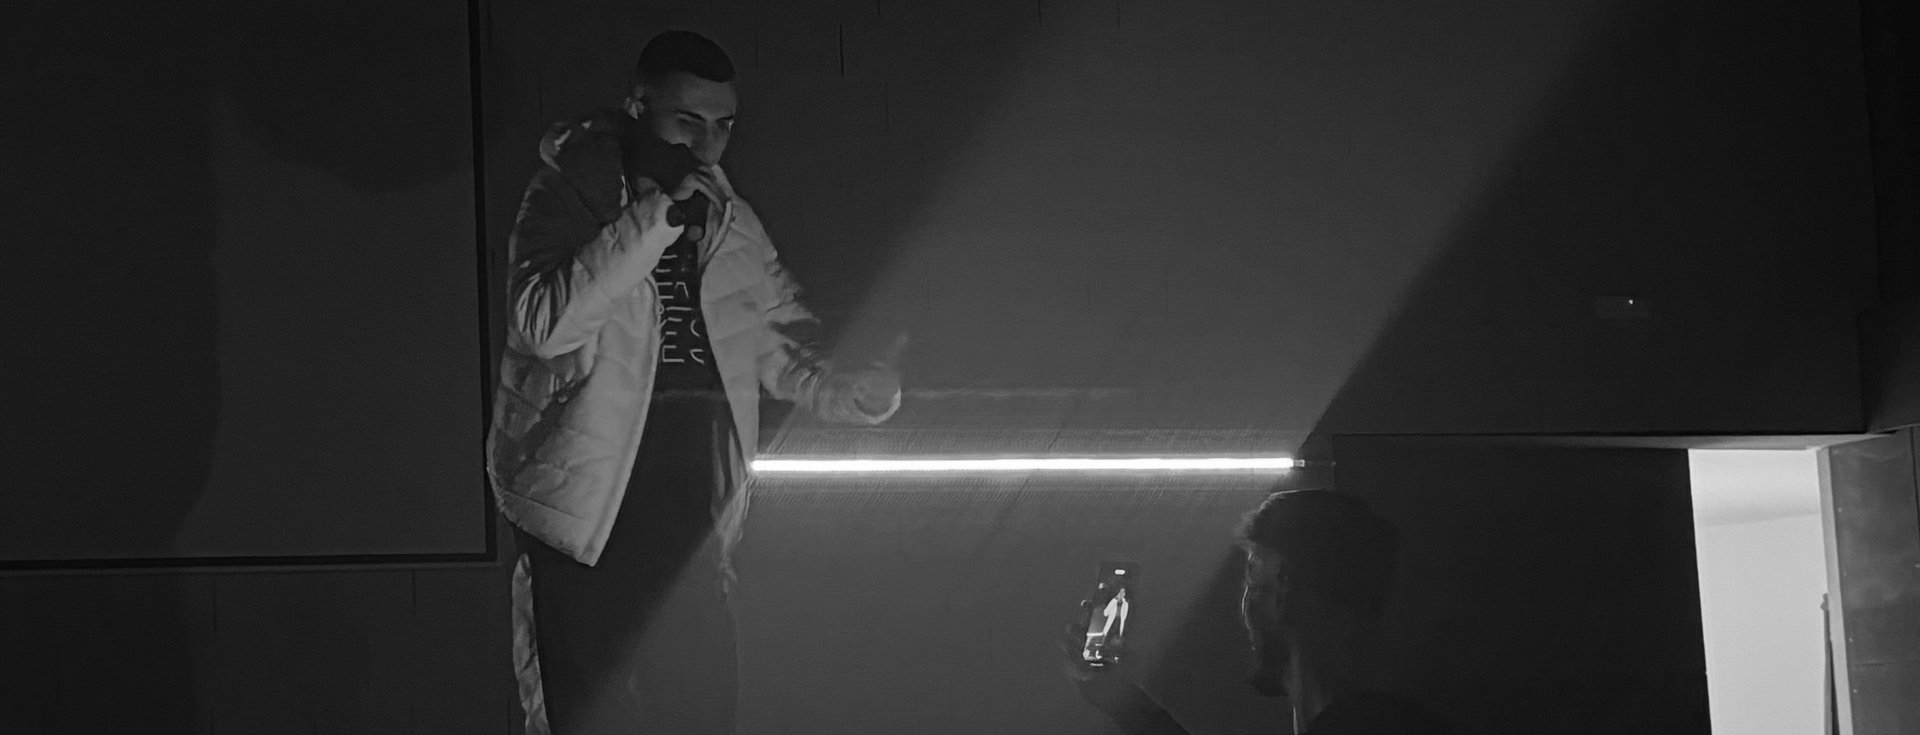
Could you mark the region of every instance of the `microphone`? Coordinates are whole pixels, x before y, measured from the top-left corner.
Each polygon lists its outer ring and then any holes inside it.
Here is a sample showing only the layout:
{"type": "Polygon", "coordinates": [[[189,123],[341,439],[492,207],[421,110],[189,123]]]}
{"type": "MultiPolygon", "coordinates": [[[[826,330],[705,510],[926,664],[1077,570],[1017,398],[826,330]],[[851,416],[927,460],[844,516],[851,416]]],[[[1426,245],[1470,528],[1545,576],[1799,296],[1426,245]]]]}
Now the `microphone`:
{"type": "Polygon", "coordinates": [[[673,202],[668,208],[666,215],[666,221],[669,226],[676,227],[691,225],[696,227],[705,221],[711,201],[704,192],[696,191],[686,199],[673,202]]]}
{"type": "MultiPolygon", "coordinates": [[[[654,134],[642,124],[636,123],[628,126],[624,131],[622,151],[623,162],[630,180],[651,179],[663,190],[671,192],[678,188],[685,178],[704,165],[687,146],[668,143],[654,134]]],[[[703,192],[696,192],[686,199],[673,202],[667,210],[666,221],[669,226],[697,228],[704,224],[712,202],[703,192]]],[[[696,230],[684,235],[698,239],[702,234],[696,230]]]]}

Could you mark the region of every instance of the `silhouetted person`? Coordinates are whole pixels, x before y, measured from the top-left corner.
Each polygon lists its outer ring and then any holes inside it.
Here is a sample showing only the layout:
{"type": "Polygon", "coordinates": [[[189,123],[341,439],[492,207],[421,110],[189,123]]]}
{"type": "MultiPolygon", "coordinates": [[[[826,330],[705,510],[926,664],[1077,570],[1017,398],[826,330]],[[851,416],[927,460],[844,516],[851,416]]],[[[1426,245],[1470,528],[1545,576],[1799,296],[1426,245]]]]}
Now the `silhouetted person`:
{"type": "Polygon", "coordinates": [[[652,39],[640,55],[631,94],[622,109],[603,110],[553,128],[540,145],[543,166],[530,184],[510,238],[510,321],[488,452],[499,509],[518,527],[531,578],[531,636],[523,615],[517,641],[534,640],[547,719],[555,733],[656,732],[689,735],[732,732],[737,681],[729,560],[748,508],[742,481],[757,447],[761,390],[830,420],[877,424],[899,408],[899,382],[892,369],[878,364],[838,370],[809,339],[818,331],[752,209],[736,195],[718,164],[732,132],[737,102],[734,67],[722,48],[693,32],[669,32],[652,39]]]}
{"type": "MultiPolygon", "coordinates": [[[[1374,638],[1391,583],[1398,543],[1396,529],[1359,498],[1326,490],[1310,489],[1275,492],[1245,518],[1237,536],[1246,555],[1241,611],[1256,669],[1247,682],[1263,696],[1289,698],[1294,715],[1292,731],[1322,735],[1425,735],[1446,732],[1438,721],[1410,701],[1360,687],[1358,670],[1363,650],[1374,638]]],[[[1093,670],[1071,662],[1068,669],[1081,694],[1130,735],[1182,735],[1187,732],[1171,714],[1122,674],[1111,670],[1093,670]]],[[[1069,633],[1077,639],[1081,632],[1077,627],[1069,633]]]]}
{"type": "Polygon", "coordinates": [[[1311,722],[1339,693],[1352,690],[1361,651],[1374,637],[1390,585],[1398,543],[1396,529],[1358,497],[1324,490],[1298,490],[1272,494],[1245,521],[1239,533],[1247,561],[1242,613],[1258,667],[1248,681],[1264,696],[1287,696],[1292,702],[1296,728],[1311,722]]]}

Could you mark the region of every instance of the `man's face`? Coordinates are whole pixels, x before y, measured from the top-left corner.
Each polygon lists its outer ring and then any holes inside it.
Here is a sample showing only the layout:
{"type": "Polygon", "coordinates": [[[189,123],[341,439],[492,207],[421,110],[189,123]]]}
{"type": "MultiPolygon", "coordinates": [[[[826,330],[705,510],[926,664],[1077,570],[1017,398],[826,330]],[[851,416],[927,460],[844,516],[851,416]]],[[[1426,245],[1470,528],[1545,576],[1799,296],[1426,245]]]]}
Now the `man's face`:
{"type": "Polygon", "coordinates": [[[1243,624],[1248,634],[1256,665],[1255,673],[1247,680],[1263,696],[1284,696],[1285,671],[1291,660],[1283,629],[1284,611],[1287,594],[1283,557],[1272,550],[1255,545],[1247,553],[1241,610],[1243,624]]]}
{"type": "Polygon", "coordinates": [[[717,165],[730,139],[738,102],[735,86],[732,82],[713,82],[688,73],[681,72],[667,75],[651,84],[644,84],[637,91],[643,105],[639,116],[658,137],[671,144],[686,145],[704,164],[717,165]]]}

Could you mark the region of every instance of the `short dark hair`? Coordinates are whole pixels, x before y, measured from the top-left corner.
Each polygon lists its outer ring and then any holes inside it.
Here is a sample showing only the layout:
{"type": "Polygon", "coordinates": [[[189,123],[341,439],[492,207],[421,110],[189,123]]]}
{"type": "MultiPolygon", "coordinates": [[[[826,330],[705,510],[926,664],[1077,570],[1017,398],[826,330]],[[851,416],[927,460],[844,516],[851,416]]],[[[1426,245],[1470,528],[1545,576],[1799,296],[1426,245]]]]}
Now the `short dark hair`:
{"type": "Polygon", "coordinates": [[[660,34],[651,39],[642,50],[635,68],[635,81],[642,83],[652,82],[670,74],[684,72],[709,81],[722,83],[734,81],[736,70],[726,52],[715,42],[697,33],[683,30],[672,30],[660,34]]]}
{"type": "Polygon", "coordinates": [[[1247,514],[1237,534],[1243,546],[1259,546],[1277,552],[1286,562],[1282,572],[1298,585],[1314,591],[1339,604],[1351,606],[1369,614],[1378,614],[1384,605],[1398,550],[1398,531],[1359,497],[1322,489],[1300,489],[1271,493],[1257,509],[1247,514]]]}

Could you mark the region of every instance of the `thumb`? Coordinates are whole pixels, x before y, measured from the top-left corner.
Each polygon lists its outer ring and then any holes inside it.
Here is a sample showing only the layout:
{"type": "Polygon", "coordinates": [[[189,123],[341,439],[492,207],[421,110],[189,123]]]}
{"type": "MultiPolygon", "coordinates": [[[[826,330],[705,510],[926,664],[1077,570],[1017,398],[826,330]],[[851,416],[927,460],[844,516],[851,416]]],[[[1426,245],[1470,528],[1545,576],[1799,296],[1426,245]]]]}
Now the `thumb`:
{"type": "Polygon", "coordinates": [[[664,233],[669,243],[678,237],[684,229],[684,224],[675,224],[672,214],[672,201],[660,190],[656,188],[649,190],[633,202],[621,216],[631,221],[633,226],[642,233],[653,232],[664,233]]]}
{"type": "Polygon", "coordinates": [[[903,331],[897,334],[889,344],[882,352],[876,363],[890,368],[898,364],[899,359],[911,341],[909,334],[903,331]]]}
{"type": "Polygon", "coordinates": [[[1086,638],[1087,630],[1085,623],[1076,622],[1066,626],[1063,637],[1058,640],[1059,645],[1064,651],[1076,652],[1086,638]]]}

